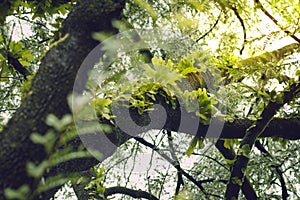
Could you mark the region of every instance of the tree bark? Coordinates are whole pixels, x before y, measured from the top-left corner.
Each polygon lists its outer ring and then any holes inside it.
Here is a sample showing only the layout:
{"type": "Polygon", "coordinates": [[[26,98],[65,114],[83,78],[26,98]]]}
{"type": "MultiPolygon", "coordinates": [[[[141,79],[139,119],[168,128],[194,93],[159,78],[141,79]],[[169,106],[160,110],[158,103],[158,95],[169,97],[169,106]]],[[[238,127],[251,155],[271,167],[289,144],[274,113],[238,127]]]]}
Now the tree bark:
{"type": "MultiPolygon", "coordinates": [[[[33,179],[27,175],[26,168],[26,163],[30,161],[35,163],[39,163],[46,158],[42,146],[34,145],[30,139],[30,135],[34,132],[44,134],[48,129],[44,121],[47,115],[52,113],[59,117],[71,113],[67,103],[67,97],[72,90],[76,74],[83,60],[87,55],[99,42],[92,39],[91,34],[98,31],[115,32],[117,31],[112,27],[111,22],[114,18],[120,18],[125,1],[121,0],[106,1],[106,0],[83,0],[78,2],[63,24],[61,34],[68,37],[50,49],[46,56],[42,59],[40,67],[33,81],[28,95],[0,135],[0,158],[1,162],[0,167],[0,199],[4,199],[3,190],[8,187],[17,188],[25,184],[29,185],[33,190],[35,186],[33,179]]],[[[80,171],[80,165],[72,166],[80,171]]],[[[93,158],[90,164],[95,162],[93,158]]]]}
{"type": "MultiPolygon", "coordinates": [[[[15,189],[27,183],[34,190],[35,184],[33,179],[27,175],[26,168],[26,163],[29,162],[39,163],[46,158],[43,147],[32,143],[29,136],[34,132],[44,134],[49,128],[44,121],[48,114],[52,113],[59,117],[71,113],[67,103],[67,97],[72,90],[76,74],[83,60],[87,55],[98,43],[91,38],[91,33],[99,31],[116,32],[111,23],[112,19],[120,17],[126,0],[80,0],[76,5],[63,24],[61,35],[68,37],[50,49],[41,62],[40,68],[33,81],[28,95],[0,135],[0,199],[4,199],[4,189],[10,187],[15,189]]],[[[300,135],[298,131],[300,127],[300,120],[298,119],[274,119],[259,137],[282,137],[288,139],[300,139],[300,135]]],[[[230,123],[225,123],[220,138],[243,138],[247,129],[253,122],[246,119],[240,119],[230,123]]],[[[87,169],[97,163],[97,159],[90,159],[83,162],[76,162],[71,165],[64,165],[64,169],[61,172],[70,170],[75,171],[81,171],[87,169]]],[[[169,120],[165,126],[166,129],[176,131],[178,127],[178,121],[180,114],[170,110],[168,112],[169,120]]],[[[200,130],[206,130],[207,126],[199,124],[200,135],[204,133],[200,130]]],[[[123,132],[116,127],[114,131],[118,134],[123,132]]],[[[298,48],[295,44],[288,50],[298,48]]],[[[137,114],[135,117],[140,118],[137,114]]],[[[279,53],[279,57],[283,54],[279,53]]]]}
{"type": "Polygon", "coordinates": [[[239,192],[243,182],[244,182],[244,179],[247,167],[250,157],[250,153],[254,144],[256,139],[261,135],[269,124],[273,117],[282,106],[286,103],[288,103],[295,98],[295,97],[300,91],[300,84],[296,83],[291,85],[288,91],[283,92],[282,98],[282,102],[270,102],[264,109],[261,115],[261,119],[257,120],[253,125],[246,130],[245,135],[239,146],[238,154],[232,168],[230,179],[226,189],[225,196],[226,199],[238,199],[239,192]]]}

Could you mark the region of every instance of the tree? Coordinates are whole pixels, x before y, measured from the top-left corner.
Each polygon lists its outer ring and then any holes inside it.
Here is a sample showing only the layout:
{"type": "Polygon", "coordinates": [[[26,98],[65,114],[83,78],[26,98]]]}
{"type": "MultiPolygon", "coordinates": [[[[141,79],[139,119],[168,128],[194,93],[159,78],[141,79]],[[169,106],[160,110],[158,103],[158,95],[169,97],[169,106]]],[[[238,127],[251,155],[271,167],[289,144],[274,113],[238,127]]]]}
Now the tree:
{"type": "Polygon", "coordinates": [[[272,2],[216,1],[209,2],[187,1],[126,1],[79,0],[75,1],[4,1],[0,18],[2,26],[1,45],[1,79],[5,88],[1,94],[3,111],[14,111],[22,91],[22,102],[0,134],[0,178],[0,198],[47,199],[52,197],[59,187],[70,180],[77,196],[81,199],[106,197],[118,193],[137,198],[158,199],[168,175],[161,174],[157,181],[148,178],[148,191],[143,191],[125,187],[104,188],[103,181],[107,174],[96,166],[100,161],[92,156],[82,147],[80,139],[84,142],[85,137],[90,141],[95,135],[99,140],[99,134],[114,145],[96,147],[102,154],[101,161],[109,157],[118,149],[124,151],[138,152],[140,144],[156,152],[176,169],[176,185],[174,193],[177,199],[202,198],[218,198],[235,199],[239,197],[248,199],[271,198],[270,190],[274,193],[272,197],[279,199],[300,198],[295,185],[300,178],[297,174],[299,168],[297,155],[299,135],[299,62],[296,58],[299,51],[298,25],[299,9],[295,1],[272,2]],[[89,105],[96,110],[97,119],[84,118],[84,132],[89,132],[85,136],[75,137],[67,97],[73,91],[73,97],[87,91],[94,95],[91,101],[82,100],[85,106],[74,117],[76,124],[83,122],[81,117],[91,111],[89,105]],[[163,151],[161,146],[138,134],[149,131],[147,125],[153,120],[160,123],[162,115],[166,118],[166,123],[155,129],[161,129],[156,138],[165,137],[169,154],[163,151]],[[12,38],[16,24],[7,20],[11,16],[30,23],[35,34],[17,41],[12,38]],[[126,34],[103,43],[100,49],[98,45],[100,40],[128,28],[134,28],[138,31],[131,31],[126,44],[133,49],[125,55],[114,55],[115,45],[121,48],[126,34]],[[213,139],[206,138],[213,123],[225,125],[215,137],[214,149],[200,155],[201,147],[210,144],[213,139]],[[188,156],[193,156],[197,159],[204,157],[203,161],[210,162],[213,170],[220,174],[213,174],[201,160],[193,164],[194,171],[181,166],[184,152],[188,156]],[[154,32],[156,36],[160,34],[161,40],[152,37],[150,32],[137,30],[142,27],[161,31],[161,27],[170,27],[168,31],[154,32]],[[176,137],[183,137],[178,131],[193,135],[185,137],[190,145],[175,145],[176,137]],[[291,38],[295,43],[290,42],[271,50],[270,46],[284,38],[291,38]],[[96,82],[91,71],[100,69],[104,78],[103,82],[96,82]],[[197,122],[194,127],[180,127],[181,120],[197,122]],[[130,124],[129,129],[123,129],[116,116],[121,111],[120,119],[130,124]],[[129,106],[130,120],[123,115],[124,104],[129,106]],[[106,66],[98,69],[99,58],[90,51],[105,55],[99,64],[106,66]],[[108,65],[102,64],[112,55],[119,58],[108,65]],[[38,69],[33,79],[25,80],[38,64],[38,69]],[[165,108],[165,115],[156,108],[155,103],[165,108]],[[139,49],[129,45],[130,41],[143,46],[139,49]],[[134,129],[131,122],[147,128],[134,129]],[[274,24],[262,33],[260,26],[265,26],[274,24]],[[182,44],[178,39],[183,36],[188,37],[182,44]],[[139,130],[134,135],[124,130],[139,130]],[[135,77],[131,82],[126,78],[129,74],[135,77]],[[101,131],[92,128],[101,123],[101,131]],[[56,21],[51,25],[47,24],[47,19],[56,21]],[[173,48],[162,48],[160,42],[173,48]],[[258,165],[260,158],[265,162],[263,166],[258,165]],[[139,146],[131,146],[132,139],[139,146]],[[151,181],[161,185],[157,189],[151,181]],[[50,28],[59,28],[52,34],[50,28]],[[269,174],[259,175],[264,170],[269,174]],[[186,88],[182,88],[183,83],[187,83],[186,88]],[[63,14],[69,15],[64,19],[63,14]]]}

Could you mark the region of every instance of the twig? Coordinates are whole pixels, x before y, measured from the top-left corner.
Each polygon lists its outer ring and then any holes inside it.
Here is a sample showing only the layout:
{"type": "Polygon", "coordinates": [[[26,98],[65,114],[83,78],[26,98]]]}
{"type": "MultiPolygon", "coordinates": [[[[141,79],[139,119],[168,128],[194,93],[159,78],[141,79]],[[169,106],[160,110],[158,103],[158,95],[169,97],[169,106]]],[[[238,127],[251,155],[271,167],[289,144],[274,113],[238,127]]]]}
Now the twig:
{"type": "Polygon", "coordinates": [[[167,130],[167,131],[169,146],[172,158],[174,161],[176,166],[178,179],[177,182],[175,193],[177,195],[180,189],[181,185],[182,185],[183,187],[184,183],[182,176],[182,173],[180,169],[181,169],[180,163],[175,153],[173,142],[173,137],[172,139],[171,131],[167,130]]]}
{"type": "Polygon", "coordinates": [[[271,21],[275,24],[283,31],[292,38],[300,44],[300,39],[292,33],[290,31],[286,30],[279,24],[278,20],[275,19],[263,6],[259,0],[254,0],[255,4],[257,4],[257,7],[261,9],[264,14],[271,19],[271,21]]]}
{"type": "MultiPolygon", "coordinates": [[[[142,138],[138,137],[134,137],[135,140],[148,147],[152,149],[165,159],[167,161],[171,164],[176,168],[177,167],[174,162],[169,156],[164,153],[156,146],[148,142],[142,138]]],[[[207,195],[213,196],[218,198],[222,198],[221,196],[213,194],[211,194],[205,191],[205,190],[201,183],[193,178],[193,177],[181,168],[178,170],[180,170],[183,176],[184,176],[194,184],[202,191],[204,195],[209,196],[207,195]]]]}
{"type": "MultiPolygon", "coordinates": [[[[284,172],[281,170],[280,165],[271,165],[271,167],[273,167],[278,175],[282,190],[282,198],[283,200],[287,200],[288,196],[289,196],[286,185],[283,175],[284,175],[284,172]]],[[[264,155],[269,157],[272,158],[274,157],[265,149],[265,147],[260,143],[261,142],[257,140],[255,143],[255,145],[264,155]]]]}
{"type": "Polygon", "coordinates": [[[197,43],[202,39],[207,36],[210,32],[213,32],[211,31],[215,28],[219,21],[222,13],[222,11],[221,11],[217,19],[213,25],[206,33],[196,40],[196,44],[197,43]]]}
{"type": "Polygon", "coordinates": [[[243,49],[244,51],[245,45],[247,40],[246,29],[244,22],[237,9],[234,5],[230,4],[229,3],[229,7],[234,13],[240,22],[243,29],[243,44],[241,49],[240,50],[240,55],[242,55],[243,49]]]}
{"type": "Polygon", "coordinates": [[[232,169],[229,183],[226,188],[225,197],[227,199],[237,198],[241,187],[241,183],[243,183],[245,177],[245,173],[249,160],[250,153],[254,144],[256,139],[262,134],[279,109],[286,103],[290,102],[300,91],[300,83],[293,83],[288,89],[288,91],[285,90],[282,94],[282,100],[278,102],[270,102],[263,111],[261,115],[261,119],[257,120],[253,125],[248,128],[244,137],[239,147],[240,151],[232,167],[232,169]]]}

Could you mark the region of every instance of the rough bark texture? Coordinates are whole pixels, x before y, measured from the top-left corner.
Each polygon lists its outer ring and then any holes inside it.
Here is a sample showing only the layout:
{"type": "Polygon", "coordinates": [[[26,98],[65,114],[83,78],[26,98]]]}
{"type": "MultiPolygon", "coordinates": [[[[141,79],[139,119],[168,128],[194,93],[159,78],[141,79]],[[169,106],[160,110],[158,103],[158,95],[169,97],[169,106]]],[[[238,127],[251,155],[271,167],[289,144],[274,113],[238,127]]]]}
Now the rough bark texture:
{"type": "MultiPolygon", "coordinates": [[[[4,189],[8,187],[17,188],[24,184],[29,184],[33,189],[35,186],[32,178],[27,175],[25,166],[28,161],[39,163],[45,158],[43,147],[33,144],[29,138],[32,132],[45,133],[48,129],[44,122],[47,115],[52,113],[59,117],[70,112],[66,99],[68,95],[72,90],[76,74],[83,60],[87,55],[98,43],[91,38],[91,32],[103,31],[116,32],[111,25],[111,20],[115,18],[119,18],[124,5],[124,0],[82,0],[77,3],[74,9],[63,24],[62,35],[68,34],[67,39],[59,43],[49,51],[42,61],[38,72],[32,84],[29,94],[8,124],[5,129],[0,135],[0,199],[4,199],[3,193],[4,189]]],[[[300,119],[274,119],[259,137],[268,137],[272,136],[281,137],[288,139],[300,139],[299,131],[300,127],[300,119]]],[[[235,120],[233,123],[225,123],[221,136],[223,138],[243,138],[247,129],[253,122],[246,119],[235,120]]],[[[180,120],[180,112],[171,108],[167,108],[168,119],[165,128],[169,130],[177,131],[180,120]]],[[[87,169],[92,166],[97,162],[94,158],[83,162],[78,161],[68,165],[63,165],[60,172],[71,170],[76,171],[87,169]]],[[[143,124],[148,119],[133,113],[132,117],[139,123],[143,124]]],[[[200,136],[207,130],[207,126],[200,125],[198,130],[200,136]]],[[[115,127],[113,130],[118,134],[127,135],[115,127]]],[[[290,47],[293,49],[300,47],[295,45],[290,47]]],[[[163,102],[159,102],[166,107],[169,107],[163,102]]],[[[185,132],[189,133],[188,126],[185,132]]],[[[278,57],[283,56],[279,52],[278,57]]],[[[248,60],[247,64],[253,60],[248,60]]],[[[110,137],[115,136],[112,133],[110,137]]]]}
{"type": "MultiPolygon", "coordinates": [[[[244,195],[247,200],[254,200],[258,199],[258,198],[252,186],[248,177],[245,177],[245,179],[242,185],[242,188],[241,188],[244,195]]],[[[224,147],[224,141],[222,140],[218,140],[215,145],[216,147],[223,156],[226,159],[230,160],[234,160],[236,156],[235,151],[232,149],[228,149],[224,147]]]]}
{"type": "MultiPolygon", "coordinates": [[[[165,108],[167,115],[165,126],[162,128],[169,130],[174,131],[178,131],[179,127],[181,132],[206,137],[214,137],[214,135],[207,136],[206,134],[208,129],[210,125],[204,125],[200,123],[198,125],[198,129],[196,133],[192,130],[196,130],[194,128],[189,126],[189,120],[195,117],[195,113],[186,113],[184,108],[177,104],[174,110],[171,105],[164,102],[164,97],[156,96],[157,102],[153,102],[161,105],[165,108]],[[180,126],[180,122],[184,121],[188,124],[185,126],[180,126]],[[183,116],[185,119],[181,119],[183,116]]],[[[278,137],[287,139],[292,140],[299,140],[300,138],[299,127],[300,129],[300,118],[284,119],[278,118],[274,118],[268,125],[259,137],[263,138],[266,137],[278,137]]],[[[217,137],[222,138],[242,138],[245,136],[246,130],[255,122],[248,119],[236,119],[232,122],[225,122],[222,130],[220,135],[216,135],[217,137]]],[[[131,113],[132,120],[141,126],[145,126],[151,121],[148,114],[139,115],[137,110],[132,110],[131,113]]],[[[215,119],[215,124],[220,124],[224,122],[221,120],[215,119]]],[[[145,129],[144,132],[152,128],[150,127],[149,129],[145,129]]],[[[156,128],[160,128],[162,127],[153,127],[156,128]]]]}
{"type": "MultiPolygon", "coordinates": [[[[28,177],[26,171],[26,163],[29,161],[37,163],[41,162],[45,157],[42,147],[33,144],[29,138],[32,132],[37,132],[42,134],[46,132],[48,128],[44,122],[45,118],[48,114],[52,113],[59,117],[70,112],[67,102],[67,96],[72,90],[76,74],[85,56],[99,43],[91,38],[91,33],[99,31],[103,31],[116,32],[111,25],[112,19],[120,17],[125,1],[87,0],[78,2],[63,24],[62,35],[68,34],[67,39],[58,44],[50,50],[42,60],[40,68],[33,81],[29,94],[8,124],[5,129],[0,135],[0,148],[1,146],[0,157],[1,162],[0,169],[0,199],[4,199],[3,194],[3,190],[8,187],[17,188],[23,184],[27,184],[33,188],[34,184],[32,178],[28,177]]],[[[78,167],[80,171],[80,166],[73,166],[74,168],[78,167]]]]}
{"type": "Polygon", "coordinates": [[[263,64],[271,62],[277,63],[279,61],[296,52],[299,52],[300,48],[300,44],[296,43],[292,43],[283,47],[270,52],[266,52],[257,56],[249,58],[242,60],[237,63],[240,66],[251,66],[259,64],[263,64]]]}

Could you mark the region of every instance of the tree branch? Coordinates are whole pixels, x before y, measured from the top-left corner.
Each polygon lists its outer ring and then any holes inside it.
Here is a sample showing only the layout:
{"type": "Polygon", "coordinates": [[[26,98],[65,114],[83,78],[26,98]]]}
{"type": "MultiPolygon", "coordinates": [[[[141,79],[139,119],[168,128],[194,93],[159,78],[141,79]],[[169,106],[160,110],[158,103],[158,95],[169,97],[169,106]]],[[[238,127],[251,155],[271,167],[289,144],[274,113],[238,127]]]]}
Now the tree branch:
{"type": "Polygon", "coordinates": [[[156,146],[148,142],[142,138],[138,137],[135,137],[133,138],[142,144],[152,149],[165,159],[167,161],[171,164],[184,176],[194,184],[202,191],[204,195],[209,196],[217,197],[218,198],[222,198],[221,196],[213,194],[206,192],[203,186],[202,185],[201,181],[198,181],[188,173],[184,170],[172,160],[169,156],[164,153],[156,146]]]}
{"type": "Polygon", "coordinates": [[[252,57],[245,59],[242,60],[237,63],[238,66],[250,66],[260,64],[265,64],[269,62],[273,62],[275,63],[281,60],[294,53],[294,52],[298,52],[300,49],[300,44],[296,43],[292,43],[283,47],[270,52],[266,52],[257,56],[252,57]]]}
{"type": "Polygon", "coordinates": [[[233,165],[229,183],[227,186],[225,194],[226,199],[238,198],[238,195],[243,182],[244,182],[244,178],[246,170],[249,160],[249,155],[255,141],[264,131],[278,110],[286,103],[290,102],[300,91],[300,83],[296,83],[291,85],[288,91],[283,92],[282,97],[282,102],[270,102],[263,111],[261,115],[261,119],[257,120],[251,127],[246,130],[246,133],[239,147],[239,153],[233,165]]]}
{"type": "Polygon", "coordinates": [[[179,170],[177,169],[181,169],[180,163],[176,155],[173,143],[173,139],[171,133],[171,131],[167,130],[169,146],[172,158],[173,159],[175,164],[177,167],[176,166],[177,172],[177,176],[178,180],[177,181],[177,185],[175,190],[175,194],[177,195],[180,189],[181,185],[183,186],[184,184],[182,176],[182,172],[179,170]]]}
{"type": "Polygon", "coordinates": [[[143,198],[151,200],[158,200],[158,198],[151,194],[145,191],[139,190],[135,190],[124,187],[118,186],[114,187],[106,188],[106,189],[104,193],[105,198],[106,197],[110,196],[114,194],[124,194],[130,196],[134,198],[143,198]]]}
{"type": "MultiPolygon", "coordinates": [[[[242,185],[242,191],[244,195],[247,200],[253,200],[258,199],[257,195],[252,186],[248,177],[245,177],[245,179],[242,185]]],[[[224,141],[219,139],[216,143],[215,145],[217,149],[218,149],[225,159],[232,160],[234,160],[236,156],[235,152],[231,149],[228,149],[224,147],[224,141]]],[[[232,166],[229,167],[232,168],[232,166]]]]}
{"type": "MultiPolygon", "coordinates": [[[[288,196],[289,196],[286,185],[284,178],[284,172],[281,170],[280,165],[271,165],[271,167],[273,167],[278,175],[279,176],[279,180],[281,184],[282,192],[282,198],[283,200],[287,200],[288,196]]],[[[255,143],[255,145],[264,155],[269,157],[272,158],[274,157],[265,149],[265,148],[260,142],[258,139],[255,143]]]]}
{"type": "Polygon", "coordinates": [[[197,43],[202,39],[208,35],[209,33],[213,31],[213,30],[217,25],[221,17],[222,11],[221,11],[217,19],[210,29],[204,34],[195,41],[197,43]]]}
{"type": "Polygon", "coordinates": [[[275,19],[263,6],[259,0],[254,0],[255,4],[257,4],[257,7],[261,9],[264,14],[271,19],[274,24],[276,25],[283,31],[297,42],[300,44],[300,39],[289,31],[284,29],[279,23],[278,20],[275,19]]]}
{"type": "Polygon", "coordinates": [[[240,55],[242,55],[243,50],[244,50],[247,38],[246,29],[245,24],[236,7],[230,3],[228,3],[229,5],[229,7],[234,13],[238,19],[242,27],[243,31],[243,41],[242,48],[240,50],[240,55]]]}

